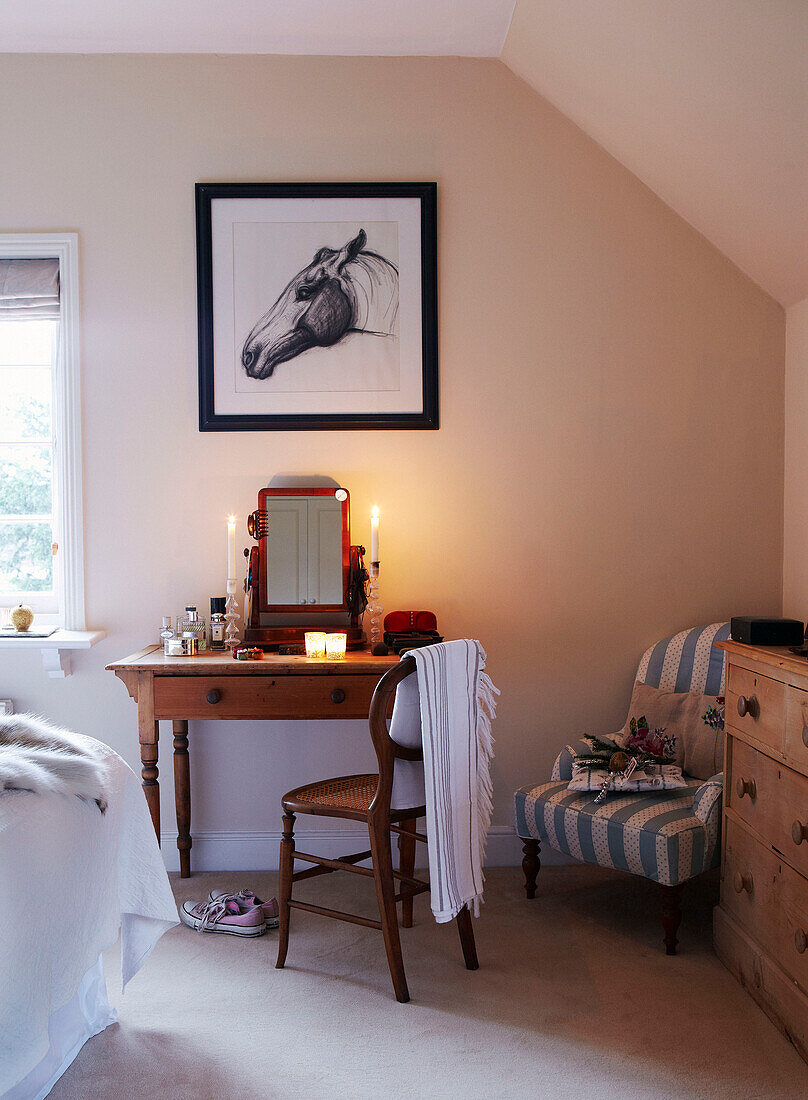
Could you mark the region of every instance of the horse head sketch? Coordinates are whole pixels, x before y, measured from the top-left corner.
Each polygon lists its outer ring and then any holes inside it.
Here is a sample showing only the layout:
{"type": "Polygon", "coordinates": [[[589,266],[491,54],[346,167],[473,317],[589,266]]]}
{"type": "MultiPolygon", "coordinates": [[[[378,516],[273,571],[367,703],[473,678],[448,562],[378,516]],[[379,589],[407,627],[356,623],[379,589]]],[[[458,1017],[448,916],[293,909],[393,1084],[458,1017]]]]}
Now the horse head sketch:
{"type": "Polygon", "coordinates": [[[333,346],[351,332],[364,332],[379,336],[397,336],[399,271],[393,264],[377,253],[364,249],[367,242],[366,230],[362,230],[341,249],[320,248],[308,266],[295,275],[271,307],[254,326],[243,346],[241,362],[249,377],[262,379],[270,377],[278,364],[290,360],[309,348],[333,346]]]}

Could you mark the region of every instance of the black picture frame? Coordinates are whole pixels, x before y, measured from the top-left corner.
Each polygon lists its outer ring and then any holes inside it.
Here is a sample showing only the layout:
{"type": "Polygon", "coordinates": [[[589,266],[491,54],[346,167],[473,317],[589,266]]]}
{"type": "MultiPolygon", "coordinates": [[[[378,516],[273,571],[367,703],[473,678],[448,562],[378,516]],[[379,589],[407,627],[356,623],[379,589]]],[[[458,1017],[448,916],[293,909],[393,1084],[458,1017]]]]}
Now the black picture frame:
{"type": "Polygon", "coordinates": [[[199,431],[348,430],[439,429],[437,318],[437,239],[436,216],[437,185],[433,182],[375,183],[232,183],[196,183],[199,416],[199,431]],[[364,412],[249,414],[216,413],[214,399],[215,362],[214,353],[214,291],[212,205],[218,199],[263,199],[381,199],[414,198],[420,201],[421,297],[421,380],[422,408],[416,411],[372,413],[364,412]]]}

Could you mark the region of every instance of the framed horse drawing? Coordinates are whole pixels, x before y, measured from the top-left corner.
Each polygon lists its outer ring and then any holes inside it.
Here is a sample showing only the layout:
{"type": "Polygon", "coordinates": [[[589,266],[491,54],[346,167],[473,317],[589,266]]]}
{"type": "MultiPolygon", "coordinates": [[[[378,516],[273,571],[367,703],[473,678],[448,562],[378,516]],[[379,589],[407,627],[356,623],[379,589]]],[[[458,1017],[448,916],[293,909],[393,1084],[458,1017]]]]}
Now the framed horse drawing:
{"type": "Polygon", "coordinates": [[[436,183],[321,184],[245,183],[196,183],[199,374],[199,426],[201,431],[321,429],[437,429],[438,416],[436,236],[436,183]]]}

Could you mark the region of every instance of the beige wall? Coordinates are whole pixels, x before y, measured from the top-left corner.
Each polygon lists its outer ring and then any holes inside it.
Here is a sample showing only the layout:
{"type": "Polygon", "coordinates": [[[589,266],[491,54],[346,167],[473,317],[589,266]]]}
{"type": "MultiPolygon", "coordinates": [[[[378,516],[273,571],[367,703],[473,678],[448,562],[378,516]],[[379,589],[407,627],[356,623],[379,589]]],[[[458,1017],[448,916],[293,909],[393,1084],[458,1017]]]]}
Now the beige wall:
{"type": "MultiPolygon", "coordinates": [[[[774,613],[781,603],[784,320],[782,310],[626,171],[498,62],[445,60],[11,56],[0,59],[1,230],[78,230],[81,240],[88,624],[108,630],[108,640],[75,660],[76,674],[63,682],[47,680],[34,655],[2,655],[0,694],[105,739],[136,763],[135,708],[103,665],[155,638],[161,615],[222,589],[226,513],[250,511],[258,488],[276,473],[329,473],[351,489],[356,538],[368,538],[366,515],[375,501],[384,513],[384,602],[388,608],[433,607],[446,634],[479,636],[502,694],[497,729],[495,823],[507,832],[514,786],[546,776],[559,745],[585,730],[613,731],[623,721],[633,669],[644,646],[672,631],[738,613],[774,613]],[[193,183],[198,180],[400,180],[438,180],[441,431],[416,433],[198,434],[193,183]]],[[[277,830],[280,793],[298,782],[371,764],[361,723],[197,726],[192,729],[195,830],[239,833],[240,842],[218,848],[235,866],[247,859],[250,835],[277,830]]],[[[162,761],[166,797],[171,784],[166,730],[162,761]]]]}
{"type": "Polygon", "coordinates": [[[808,298],[786,310],[786,392],[784,551],[784,614],[804,620],[808,617],[808,298]]]}

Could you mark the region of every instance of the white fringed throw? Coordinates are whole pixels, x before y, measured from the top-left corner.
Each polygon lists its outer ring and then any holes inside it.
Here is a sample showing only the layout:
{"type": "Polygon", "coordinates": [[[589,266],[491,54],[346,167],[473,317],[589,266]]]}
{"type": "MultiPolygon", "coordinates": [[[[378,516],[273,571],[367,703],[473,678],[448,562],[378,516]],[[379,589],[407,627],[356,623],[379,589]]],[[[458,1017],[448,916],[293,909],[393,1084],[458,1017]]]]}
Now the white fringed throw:
{"type": "Polygon", "coordinates": [[[491,724],[495,714],[497,690],[484,670],[486,654],[477,640],[458,640],[413,650],[406,655],[415,658],[419,693],[426,796],[426,814],[432,911],[438,923],[449,922],[467,905],[477,916],[483,892],[483,859],[492,810],[492,789],[489,766],[494,751],[491,724]]]}

